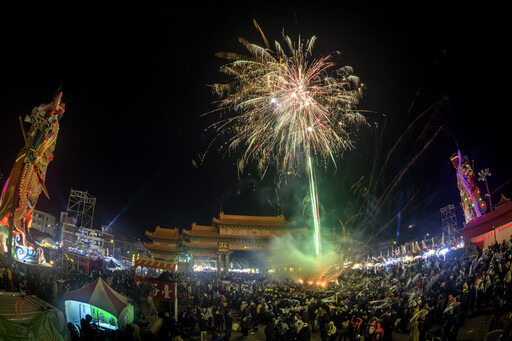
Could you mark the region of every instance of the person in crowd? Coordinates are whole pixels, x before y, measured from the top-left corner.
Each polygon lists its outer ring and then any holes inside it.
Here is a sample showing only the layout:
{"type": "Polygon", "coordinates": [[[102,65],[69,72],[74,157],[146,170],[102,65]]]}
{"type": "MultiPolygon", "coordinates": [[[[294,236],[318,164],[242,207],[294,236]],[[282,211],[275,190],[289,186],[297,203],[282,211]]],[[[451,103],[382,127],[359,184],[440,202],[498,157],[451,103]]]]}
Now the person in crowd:
{"type": "Polygon", "coordinates": [[[233,319],[231,314],[232,313],[228,311],[226,314],[225,321],[226,338],[228,338],[228,340],[231,336],[233,323],[233,319]]]}
{"type": "Polygon", "coordinates": [[[271,321],[267,322],[267,324],[264,330],[266,338],[266,341],[273,341],[276,339],[275,330],[275,325],[276,323],[274,319],[271,321]]]}
{"type": "Polygon", "coordinates": [[[203,311],[200,316],[199,323],[200,333],[201,341],[206,341],[207,333],[209,329],[209,325],[208,320],[207,313],[203,311]]]}
{"type": "Polygon", "coordinates": [[[310,341],[311,339],[311,331],[308,323],[304,323],[303,327],[300,330],[298,334],[297,340],[300,341],[310,341]]]}
{"type": "Polygon", "coordinates": [[[252,321],[249,315],[247,314],[246,313],[242,319],[241,326],[242,335],[245,337],[248,337],[250,329],[251,329],[252,325],[252,321]]]}

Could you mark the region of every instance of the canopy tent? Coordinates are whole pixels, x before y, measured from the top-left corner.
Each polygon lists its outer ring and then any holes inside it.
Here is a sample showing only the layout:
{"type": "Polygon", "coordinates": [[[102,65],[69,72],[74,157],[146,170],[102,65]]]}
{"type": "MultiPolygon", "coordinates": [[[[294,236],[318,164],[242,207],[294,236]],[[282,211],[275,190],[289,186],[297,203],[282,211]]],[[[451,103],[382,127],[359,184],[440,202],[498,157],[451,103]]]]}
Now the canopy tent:
{"type": "Polygon", "coordinates": [[[104,261],[104,266],[108,269],[112,270],[117,269],[124,269],[128,268],[127,266],[117,259],[112,257],[106,257],[104,261]]]}
{"type": "Polygon", "coordinates": [[[177,262],[172,262],[157,261],[141,259],[139,257],[131,268],[144,267],[158,269],[174,272],[176,271],[176,268],[177,262]]]}
{"type": "Polygon", "coordinates": [[[68,333],[65,319],[61,311],[50,304],[34,296],[27,296],[20,293],[8,292],[0,292],[0,340],[41,340],[46,341],[63,340],[67,339],[68,333]]]}
{"type": "Polygon", "coordinates": [[[90,314],[97,323],[102,327],[112,329],[116,329],[132,322],[133,322],[133,306],[129,304],[129,300],[108,286],[106,282],[100,277],[92,283],[80,289],[70,292],[64,293],[67,321],[74,323],[79,324],[81,319],[90,314]]]}

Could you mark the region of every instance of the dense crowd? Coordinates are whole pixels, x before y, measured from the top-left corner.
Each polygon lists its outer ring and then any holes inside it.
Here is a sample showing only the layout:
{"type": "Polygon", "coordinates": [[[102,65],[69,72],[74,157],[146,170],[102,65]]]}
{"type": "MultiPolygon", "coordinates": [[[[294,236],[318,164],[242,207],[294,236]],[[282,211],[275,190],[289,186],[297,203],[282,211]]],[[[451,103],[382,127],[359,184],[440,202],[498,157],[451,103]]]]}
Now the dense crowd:
{"type": "Polygon", "coordinates": [[[229,339],[232,329],[238,330],[245,336],[263,326],[267,340],[309,340],[313,332],[319,332],[321,340],[392,340],[394,332],[409,333],[410,340],[456,340],[459,329],[466,319],[481,314],[493,315],[489,330],[500,330],[504,340],[512,339],[511,321],[512,315],[512,248],[510,242],[494,245],[483,253],[469,255],[464,253],[464,249],[452,251],[443,257],[433,256],[408,263],[398,263],[394,265],[342,271],[338,278],[338,285],[335,291],[316,290],[288,281],[276,281],[260,276],[231,276],[229,280],[220,282],[214,277],[198,274],[181,280],[183,289],[186,285],[186,293],[194,297],[194,308],[183,311],[180,320],[184,337],[192,337],[194,328],[198,328],[203,336],[206,330],[225,331],[224,339],[229,339]],[[237,319],[233,322],[230,312],[236,312],[237,319]]]}
{"type": "Polygon", "coordinates": [[[466,319],[482,314],[493,316],[487,331],[498,330],[504,340],[512,339],[512,243],[494,244],[482,253],[468,254],[462,249],[451,251],[443,257],[433,256],[406,263],[400,262],[393,265],[344,270],[336,275],[336,285],[328,290],[291,280],[282,280],[259,274],[231,274],[220,278],[214,273],[189,273],[168,274],[170,279],[177,280],[180,309],[178,316],[174,316],[170,305],[158,306],[144,293],[134,291],[133,280],[134,272],[130,270],[113,272],[102,269],[90,269],[87,273],[63,277],[51,269],[31,267],[23,272],[18,268],[0,267],[0,290],[20,291],[34,294],[62,308],[62,293],[84,287],[100,275],[115,290],[133,300],[136,313],[135,322],[116,332],[103,333],[91,327],[91,321],[83,321],[71,338],[86,340],[120,339],[127,340],[167,340],[172,339],[229,340],[233,335],[246,337],[262,328],[268,341],[294,340],[306,341],[311,339],[313,333],[319,334],[322,341],[344,340],[393,340],[393,333],[409,333],[409,340],[456,340],[459,329],[466,319]]]}
{"type": "Polygon", "coordinates": [[[3,253],[0,257],[0,291],[16,291],[36,296],[60,308],[63,308],[63,302],[62,297],[65,292],[73,291],[81,288],[91,283],[99,277],[101,277],[115,290],[128,297],[133,297],[133,276],[130,272],[110,271],[102,267],[94,268],[88,268],[86,272],[82,269],[79,273],[67,274],[59,268],[42,267],[20,264],[15,262],[13,267],[8,266],[7,259],[3,253]]]}

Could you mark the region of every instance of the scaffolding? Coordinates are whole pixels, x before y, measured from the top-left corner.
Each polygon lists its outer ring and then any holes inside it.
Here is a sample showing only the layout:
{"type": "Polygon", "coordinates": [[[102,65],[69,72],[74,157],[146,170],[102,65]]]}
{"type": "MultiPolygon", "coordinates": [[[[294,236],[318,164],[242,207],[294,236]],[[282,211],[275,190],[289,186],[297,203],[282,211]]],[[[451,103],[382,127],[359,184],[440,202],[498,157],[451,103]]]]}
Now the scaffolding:
{"type": "Polygon", "coordinates": [[[78,228],[93,228],[93,221],[96,198],[92,196],[86,191],[80,191],[71,189],[71,190],[68,202],[67,212],[67,216],[71,218],[75,223],[78,228]]]}
{"type": "Polygon", "coordinates": [[[66,248],[72,248],[84,252],[89,251],[90,247],[90,242],[82,230],[85,228],[92,229],[93,225],[93,221],[96,198],[92,196],[86,191],[71,190],[68,202],[67,211],[64,218],[61,215],[62,225],[62,245],[66,248]]]}
{"type": "Polygon", "coordinates": [[[445,235],[450,236],[456,233],[457,231],[457,221],[455,212],[455,208],[453,204],[450,204],[440,209],[442,221],[442,230],[445,235]]]}

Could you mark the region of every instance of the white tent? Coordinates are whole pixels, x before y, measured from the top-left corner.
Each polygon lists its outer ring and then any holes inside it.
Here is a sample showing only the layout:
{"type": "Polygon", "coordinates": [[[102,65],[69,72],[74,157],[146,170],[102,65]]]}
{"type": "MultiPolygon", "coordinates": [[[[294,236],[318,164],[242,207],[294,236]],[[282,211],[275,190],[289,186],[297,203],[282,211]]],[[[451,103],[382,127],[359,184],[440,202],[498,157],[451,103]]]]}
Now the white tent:
{"type": "Polygon", "coordinates": [[[100,277],[92,283],[80,289],[70,292],[64,294],[67,321],[72,323],[79,324],[81,319],[88,315],[93,316],[93,321],[101,327],[111,329],[116,329],[125,325],[133,322],[134,314],[133,307],[129,302],[128,298],[118,293],[107,285],[108,284],[100,277]]]}

